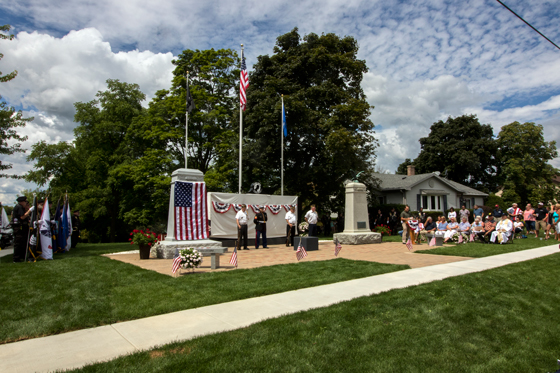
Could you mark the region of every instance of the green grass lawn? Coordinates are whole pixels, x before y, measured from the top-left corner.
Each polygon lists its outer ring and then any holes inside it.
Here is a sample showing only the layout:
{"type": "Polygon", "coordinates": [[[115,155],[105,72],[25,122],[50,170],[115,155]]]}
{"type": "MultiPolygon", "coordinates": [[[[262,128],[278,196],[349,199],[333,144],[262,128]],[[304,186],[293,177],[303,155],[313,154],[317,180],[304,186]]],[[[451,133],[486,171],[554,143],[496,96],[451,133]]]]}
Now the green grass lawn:
{"type": "Polygon", "coordinates": [[[155,350],[138,353],[78,370],[82,372],[207,372],[491,372],[549,372],[557,370],[556,359],[560,357],[560,325],[559,321],[560,298],[559,253],[541,258],[481,272],[450,278],[444,280],[361,298],[328,307],[269,320],[242,329],[164,346],[155,350]]]}
{"type": "Polygon", "coordinates": [[[541,240],[531,235],[525,239],[515,239],[513,243],[501,244],[486,244],[475,242],[463,244],[452,244],[431,249],[424,250],[418,249],[422,247],[427,248],[429,244],[425,243],[419,246],[415,246],[415,253],[419,253],[443,255],[447,255],[473,257],[482,257],[518,251],[557,244],[559,243],[554,240],[541,240]]]}
{"type": "Polygon", "coordinates": [[[101,256],[101,254],[129,250],[137,247],[126,244],[83,244],[65,254],[55,254],[55,260],[12,264],[12,256],[3,257],[0,266],[0,306],[0,343],[54,334],[198,307],[281,292],[375,275],[410,268],[405,265],[395,265],[349,260],[340,258],[326,261],[306,262],[224,272],[194,274],[175,278],[101,256]]]}

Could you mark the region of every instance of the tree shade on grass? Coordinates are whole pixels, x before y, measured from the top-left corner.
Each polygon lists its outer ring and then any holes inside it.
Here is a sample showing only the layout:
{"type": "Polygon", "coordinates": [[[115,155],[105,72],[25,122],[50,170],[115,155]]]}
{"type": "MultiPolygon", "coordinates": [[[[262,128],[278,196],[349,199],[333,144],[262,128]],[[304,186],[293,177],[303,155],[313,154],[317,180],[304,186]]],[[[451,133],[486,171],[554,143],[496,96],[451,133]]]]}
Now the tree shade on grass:
{"type": "Polygon", "coordinates": [[[328,307],[269,320],[242,329],[164,346],[154,350],[134,354],[105,363],[90,366],[75,371],[88,372],[184,372],[220,371],[267,372],[452,372],[543,372],[557,370],[556,359],[559,355],[560,327],[558,316],[560,277],[555,275],[560,265],[560,253],[541,258],[482,272],[470,274],[353,300],[328,307]]]}
{"type": "Polygon", "coordinates": [[[224,272],[196,274],[175,278],[100,256],[104,254],[137,248],[128,244],[83,244],[65,254],[56,254],[54,261],[42,261],[32,264],[12,264],[11,256],[2,258],[0,266],[0,282],[2,286],[0,297],[0,343],[54,334],[214,304],[249,298],[380,274],[410,268],[405,265],[395,265],[349,260],[340,258],[326,261],[306,262],[224,272]]]}

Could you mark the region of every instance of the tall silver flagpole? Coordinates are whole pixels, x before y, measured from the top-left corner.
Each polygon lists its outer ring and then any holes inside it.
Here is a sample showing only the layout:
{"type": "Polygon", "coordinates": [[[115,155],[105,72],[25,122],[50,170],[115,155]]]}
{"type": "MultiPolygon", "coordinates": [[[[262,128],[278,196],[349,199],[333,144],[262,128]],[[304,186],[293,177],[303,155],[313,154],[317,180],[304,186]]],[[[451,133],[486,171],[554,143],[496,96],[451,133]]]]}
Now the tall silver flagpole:
{"type": "MultiPolygon", "coordinates": [[[[238,189],[238,193],[241,194],[242,176],[242,145],[243,123],[243,114],[242,116],[243,111],[241,101],[241,95],[240,98],[240,119],[239,140],[239,174],[238,189]]],[[[241,62],[243,59],[243,53],[244,51],[243,44],[241,44],[241,62]]],[[[241,85],[242,83],[240,78],[240,80],[240,96],[241,94],[241,85]]]]}
{"type": "Polygon", "coordinates": [[[282,103],[281,122],[280,132],[281,136],[281,194],[283,197],[283,148],[284,128],[284,112],[283,93],[282,96],[282,103]]]}
{"type": "Polygon", "coordinates": [[[188,100],[189,86],[189,73],[187,70],[187,78],[186,76],[187,82],[187,88],[186,107],[186,130],[185,149],[185,168],[187,168],[188,154],[187,149],[188,151],[188,127],[189,113],[188,108],[189,104],[188,100]]]}

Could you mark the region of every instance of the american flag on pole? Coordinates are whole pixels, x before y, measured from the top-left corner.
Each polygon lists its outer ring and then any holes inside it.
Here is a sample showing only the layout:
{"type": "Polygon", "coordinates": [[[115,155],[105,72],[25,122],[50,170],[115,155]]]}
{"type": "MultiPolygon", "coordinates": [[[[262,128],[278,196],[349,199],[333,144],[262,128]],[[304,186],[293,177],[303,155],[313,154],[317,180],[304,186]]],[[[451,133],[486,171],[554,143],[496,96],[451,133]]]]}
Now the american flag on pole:
{"type": "Polygon", "coordinates": [[[232,266],[233,264],[237,269],[238,265],[237,248],[238,247],[235,247],[229,262],[232,266]]]}
{"type": "Polygon", "coordinates": [[[175,239],[180,240],[198,240],[208,238],[207,204],[206,197],[206,187],[204,182],[187,182],[175,181],[174,197],[175,229],[175,239]]]}
{"type": "Polygon", "coordinates": [[[296,257],[298,261],[299,261],[308,255],[305,249],[301,244],[301,239],[296,252],[296,257]]]}
{"type": "Polygon", "coordinates": [[[406,245],[409,251],[413,250],[413,245],[411,240],[410,237],[406,243],[406,245]]]}
{"type": "Polygon", "coordinates": [[[342,247],[339,241],[337,240],[339,239],[335,239],[334,244],[335,242],[335,246],[334,255],[337,256],[338,256],[339,253],[342,248],[342,247]]]}
{"type": "Polygon", "coordinates": [[[172,266],[172,273],[174,274],[178,270],[180,266],[182,261],[182,257],[178,254],[175,255],[172,266]]]}
{"type": "Polygon", "coordinates": [[[240,85],[240,105],[242,110],[245,111],[246,107],[247,100],[246,95],[246,91],[249,85],[248,75],[247,70],[245,58],[243,54],[243,49],[242,51],[241,62],[240,85]]]}

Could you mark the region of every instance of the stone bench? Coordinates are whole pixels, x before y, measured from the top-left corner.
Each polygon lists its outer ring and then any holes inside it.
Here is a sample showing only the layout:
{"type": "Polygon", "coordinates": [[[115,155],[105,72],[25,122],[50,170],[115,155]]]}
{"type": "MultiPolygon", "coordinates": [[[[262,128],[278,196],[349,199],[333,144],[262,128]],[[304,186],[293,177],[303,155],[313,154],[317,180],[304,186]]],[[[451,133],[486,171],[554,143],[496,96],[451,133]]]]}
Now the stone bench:
{"type": "MultiPolygon", "coordinates": [[[[211,256],[211,270],[216,269],[220,267],[220,256],[227,252],[228,252],[228,248],[224,247],[218,247],[215,246],[211,247],[193,247],[202,254],[203,257],[211,256]]],[[[178,255],[178,249],[176,249],[176,254],[178,255]]]]}
{"type": "MultiPolygon", "coordinates": [[[[436,240],[435,245],[436,246],[443,246],[444,235],[435,235],[436,240]]],[[[428,244],[430,241],[434,236],[434,234],[429,233],[425,235],[428,239],[428,244]]]]}

